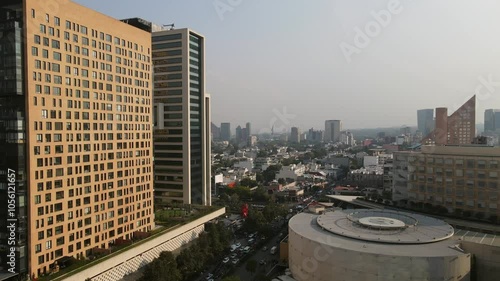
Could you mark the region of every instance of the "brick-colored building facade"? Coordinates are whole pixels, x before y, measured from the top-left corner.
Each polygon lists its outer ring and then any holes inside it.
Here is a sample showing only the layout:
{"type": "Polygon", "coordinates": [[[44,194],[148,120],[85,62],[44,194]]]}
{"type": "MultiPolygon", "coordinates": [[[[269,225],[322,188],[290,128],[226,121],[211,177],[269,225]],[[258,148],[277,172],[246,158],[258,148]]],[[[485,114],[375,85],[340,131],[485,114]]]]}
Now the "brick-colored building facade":
{"type": "Polygon", "coordinates": [[[116,239],[132,239],[135,232],[150,231],[154,226],[153,203],[152,125],[152,89],[151,34],[67,0],[38,1],[34,0],[10,1],[2,4],[4,16],[2,20],[16,25],[20,36],[13,36],[15,42],[23,48],[22,79],[17,80],[22,90],[19,94],[26,104],[19,110],[24,117],[19,123],[21,127],[19,142],[25,147],[25,170],[27,213],[27,248],[18,251],[27,258],[28,273],[35,277],[48,272],[55,261],[66,256],[85,257],[91,254],[93,248],[109,248],[116,239]]]}
{"type": "Polygon", "coordinates": [[[475,95],[456,110],[452,115],[448,116],[448,108],[436,108],[435,127],[433,131],[422,139],[422,144],[429,144],[444,145],[448,144],[461,145],[473,143],[476,131],[475,124],[475,116],[476,98],[475,95]]]}

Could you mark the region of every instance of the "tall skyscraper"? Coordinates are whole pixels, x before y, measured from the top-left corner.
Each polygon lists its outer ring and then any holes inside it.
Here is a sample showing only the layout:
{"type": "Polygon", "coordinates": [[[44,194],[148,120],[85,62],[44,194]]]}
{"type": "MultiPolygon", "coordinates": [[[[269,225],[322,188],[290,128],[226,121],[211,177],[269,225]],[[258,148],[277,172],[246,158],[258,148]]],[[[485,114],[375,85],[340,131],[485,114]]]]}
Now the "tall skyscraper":
{"type": "Polygon", "coordinates": [[[141,19],[129,19],[123,21],[142,29],[152,32],[152,55],[154,67],[154,116],[156,125],[154,129],[155,169],[155,199],[164,202],[179,202],[187,204],[211,205],[210,120],[210,97],[205,91],[205,40],[203,36],[190,29],[167,30],[141,19]]]}
{"type": "Polygon", "coordinates": [[[318,142],[322,142],[323,140],[323,131],[319,130],[315,130],[312,128],[308,130],[307,137],[307,141],[310,142],[316,143],[318,142]]]}
{"type": "Polygon", "coordinates": [[[211,135],[213,140],[219,140],[220,138],[220,128],[212,122],[211,123],[211,135]]]}
{"type": "Polygon", "coordinates": [[[484,131],[487,132],[494,132],[500,129],[500,109],[487,109],[489,110],[485,110],[484,117],[484,131]]]}
{"type": "Polygon", "coordinates": [[[132,239],[135,232],[152,230],[154,226],[153,207],[152,118],[151,35],[70,1],[57,1],[57,9],[48,9],[46,1],[26,0],[9,0],[0,2],[0,153],[0,200],[3,206],[0,213],[4,219],[0,222],[0,242],[3,246],[0,250],[3,271],[10,268],[5,259],[13,246],[16,256],[15,271],[36,278],[46,272],[59,259],[66,256],[86,257],[96,248],[107,248],[117,239],[132,239]],[[12,236],[7,227],[7,218],[15,218],[15,243],[7,243],[7,238],[12,236]]]}
{"type": "Polygon", "coordinates": [[[456,145],[471,144],[475,136],[475,95],[449,116],[447,108],[436,108],[435,129],[425,137],[422,141],[423,144],[431,144],[442,145],[451,144],[456,145]]]}
{"type": "Polygon", "coordinates": [[[291,129],[290,142],[295,143],[300,143],[300,132],[299,128],[295,127],[292,127],[291,129]]]}
{"type": "Polygon", "coordinates": [[[246,129],[248,136],[251,136],[252,134],[251,128],[251,124],[252,123],[248,122],[246,124],[246,129]]]}
{"type": "Polygon", "coordinates": [[[231,128],[230,123],[221,123],[221,139],[225,141],[229,141],[231,138],[231,128]]]}
{"type": "Polygon", "coordinates": [[[340,140],[340,133],[342,130],[342,124],[340,120],[326,120],[325,123],[324,142],[339,142],[340,140]]]}
{"type": "Polygon", "coordinates": [[[417,111],[417,117],[418,129],[422,134],[424,137],[428,135],[434,128],[434,109],[422,109],[417,111]]]}
{"type": "Polygon", "coordinates": [[[236,129],[235,133],[235,137],[237,142],[241,142],[242,138],[242,134],[243,134],[241,126],[237,126],[236,129]]]}

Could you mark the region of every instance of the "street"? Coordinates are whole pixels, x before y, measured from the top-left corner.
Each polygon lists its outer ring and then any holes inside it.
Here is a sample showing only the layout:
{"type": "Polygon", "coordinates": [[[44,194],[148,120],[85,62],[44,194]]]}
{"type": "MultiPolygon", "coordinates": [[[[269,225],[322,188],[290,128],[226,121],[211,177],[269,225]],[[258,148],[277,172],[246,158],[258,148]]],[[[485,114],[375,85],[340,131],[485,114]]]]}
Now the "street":
{"type": "Polygon", "coordinates": [[[239,276],[242,281],[253,281],[255,276],[259,275],[261,273],[265,275],[270,271],[279,258],[279,242],[284,236],[278,237],[277,236],[269,240],[265,245],[267,248],[266,252],[262,250],[263,247],[255,250],[254,252],[250,253],[250,256],[245,262],[241,263],[236,267],[234,275],[239,276]],[[251,259],[255,260],[257,263],[257,269],[255,273],[248,272],[246,269],[246,262],[251,259]],[[277,251],[273,256],[270,252],[271,247],[277,246],[277,251]],[[258,264],[262,260],[266,261],[265,265],[258,264]]]}
{"type": "Polygon", "coordinates": [[[206,281],[211,279],[216,280],[222,280],[224,276],[232,275],[236,275],[240,277],[241,281],[249,281],[254,280],[254,277],[260,274],[267,274],[277,262],[279,258],[279,242],[284,236],[286,230],[283,226],[283,221],[281,220],[272,224],[276,227],[276,232],[275,236],[266,239],[267,241],[257,248],[253,248],[259,245],[263,238],[262,236],[258,234],[251,238],[254,238],[255,242],[249,244],[249,237],[250,233],[245,237],[241,237],[232,241],[233,245],[240,243],[241,245],[239,248],[225,256],[221,257],[219,261],[207,271],[203,273],[197,281],[206,281]],[[250,260],[255,260],[257,264],[255,273],[248,272],[246,269],[246,263],[250,260]],[[276,252],[273,256],[270,252],[270,250],[273,246],[277,247],[276,252]],[[251,250],[245,254],[243,250],[246,246],[250,246],[251,250]],[[223,261],[225,257],[229,257],[229,261],[225,263],[223,261]],[[265,264],[259,264],[260,260],[265,260],[265,264]],[[233,264],[234,259],[238,259],[237,263],[233,264]],[[266,251],[262,251],[264,247],[266,247],[266,251]],[[214,276],[209,277],[209,273],[214,276]]]}

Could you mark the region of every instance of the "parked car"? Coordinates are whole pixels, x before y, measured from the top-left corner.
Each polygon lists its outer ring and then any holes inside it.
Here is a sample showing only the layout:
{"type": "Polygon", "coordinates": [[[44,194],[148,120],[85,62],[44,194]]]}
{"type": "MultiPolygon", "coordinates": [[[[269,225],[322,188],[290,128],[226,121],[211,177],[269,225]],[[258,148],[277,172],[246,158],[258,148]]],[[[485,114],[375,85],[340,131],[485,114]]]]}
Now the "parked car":
{"type": "Polygon", "coordinates": [[[229,262],[230,258],[229,260],[229,257],[225,257],[222,262],[225,264],[229,262]]]}
{"type": "Polygon", "coordinates": [[[238,254],[234,253],[230,255],[230,258],[233,259],[237,257],[237,255],[238,254]]]}
{"type": "Polygon", "coordinates": [[[237,259],[233,259],[232,263],[235,265],[239,262],[239,259],[235,258],[237,259]]]}
{"type": "Polygon", "coordinates": [[[268,247],[267,249],[267,246],[264,246],[262,249],[262,251],[267,251],[268,247]]]}
{"type": "Polygon", "coordinates": [[[275,246],[273,246],[270,251],[271,254],[275,254],[277,250],[277,247],[275,246]]]}

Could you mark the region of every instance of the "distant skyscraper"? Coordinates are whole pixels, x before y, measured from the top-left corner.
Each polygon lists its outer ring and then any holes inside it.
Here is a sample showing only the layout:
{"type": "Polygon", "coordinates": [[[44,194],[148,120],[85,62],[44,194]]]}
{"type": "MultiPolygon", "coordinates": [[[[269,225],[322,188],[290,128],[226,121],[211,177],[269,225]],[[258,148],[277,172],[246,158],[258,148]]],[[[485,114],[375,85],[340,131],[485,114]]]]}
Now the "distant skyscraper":
{"type": "Polygon", "coordinates": [[[235,138],[237,142],[241,142],[242,138],[242,130],[241,126],[238,125],[235,132],[235,138]]]}
{"type": "Polygon", "coordinates": [[[248,136],[251,136],[252,135],[251,128],[251,123],[249,122],[246,123],[246,128],[248,136]]]}
{"type": "Polygon", "coordinates": [[[422,134],[424,137],[428,135],[434,128],[434,109],[422,109],[417,111],[417,115],[418,129],[422,134]]]}
{"type": "Polygon", "coordinates": [[[242,136],[240,142],[246,142],[248,141],[248,137],[249,137],[247,128],[242,128],[242,136]]]}
{"type": "Polygon", "coordinates": [[[342,129],[342,125],[341,120],[328,120],[326,121],[325,122],[325,127],[324,138],[325,142],[339,142],[340,140],[340,133],[342,129]]]}
{"type": "Polygon", "coordinates": [[[500,109],[489,109],[485,111],[484,116],[484,131],[487,132],[492,132],[496,131],[500,129],[500,109]]]}
{"type": "Polygon", "coordinates": [[[295,127],[292,127],[291,129],[290,142],[295,143],[300,143],[300,132],[299,128],[295,127]]]}
{"type": "Polygon", "coordinates": [[[221,123],[221,139],[225,141],[229,141],[231,138],[231,128],[230,123],[221,123]]]}
{"type": "Polygon", "coordinates": [[[211,123],[211,131],[212,139],[215,140],[220,140],[221,135],[221,131],[219,127],[212,122],[211,123]]]}
{"type": "Polygon", "coordinates": [[[323,140],[323,131],[319,130],[315,130],[312,128],[310,129],[309,129],[307,134],[307,138],[306,138],[308,142],[314,142],[314,143],[318,142],[322,142],[323,140]]]}

